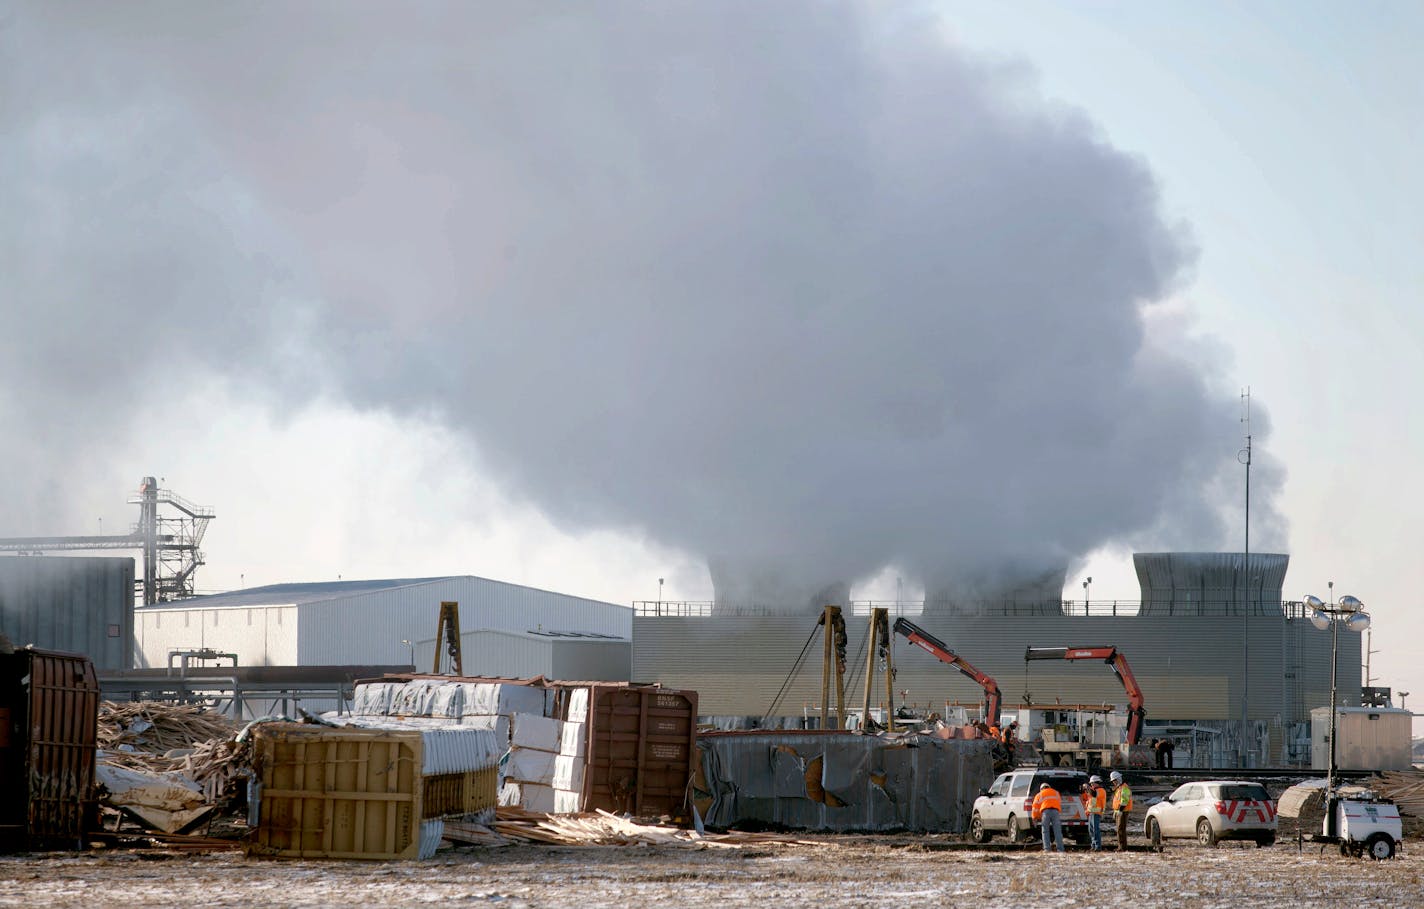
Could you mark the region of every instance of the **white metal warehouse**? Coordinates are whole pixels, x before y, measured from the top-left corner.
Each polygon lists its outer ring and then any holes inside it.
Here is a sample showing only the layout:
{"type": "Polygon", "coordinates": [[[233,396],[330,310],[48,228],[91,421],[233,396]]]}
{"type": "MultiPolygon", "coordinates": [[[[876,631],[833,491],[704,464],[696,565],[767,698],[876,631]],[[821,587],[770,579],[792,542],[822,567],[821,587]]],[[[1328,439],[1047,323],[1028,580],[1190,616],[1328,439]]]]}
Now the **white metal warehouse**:
{"type": "Polygon", "coordinates": [[[631,615],[630,607],[471,576],[284,584],[247,589],[136,609],[134,627],[136,666],[164,668],[176,652],[206,649],[236,654],[239,665],[394,665],[410,663],[414,654],[419,669],[431,660],[441,601],[458,601],[466,675],[537,675],[559,665],[616,676],[625,681],[630,655],[631,615]],[[567,658],[564,642],[578,642],[580,658],[567,658]],[[511,648],[509,635],[518,636],[520,646],[511,648]]]}

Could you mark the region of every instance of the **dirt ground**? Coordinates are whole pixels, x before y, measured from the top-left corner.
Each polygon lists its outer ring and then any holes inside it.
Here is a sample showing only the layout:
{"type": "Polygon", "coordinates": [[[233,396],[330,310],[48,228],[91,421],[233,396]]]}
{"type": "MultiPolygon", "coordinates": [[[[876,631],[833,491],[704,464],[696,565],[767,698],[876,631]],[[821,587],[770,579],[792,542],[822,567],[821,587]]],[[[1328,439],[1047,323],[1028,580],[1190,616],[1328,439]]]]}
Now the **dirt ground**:
{"type": "Polygon", "coordinates": [[[430,861],[387,864],[256,860],[234,853],[187,855],[128,851],[0,857],[0,906],[106,907],[399,906],[482,903],[513,907],[749,906],[800,905],[827,907],[970,904],[978,898],[1016,906],[1128,906],[1221,907],[1251,904],[1281,906],[1402,906],[1424,904],[1424,848],[1414,847],[1388,863],[1346,859],[1308,844],[1298,853],[1294,842],[1266,849],[1228,844],[1210,850],[1188,843],[1170,846],[1162,855],[1146,852],[1050,855],[1026,849],[962,847],[958,842],[936,837],[844,838],[811,844],[699,850],[643,847],[518,847],[443,851],[430,861]]]}

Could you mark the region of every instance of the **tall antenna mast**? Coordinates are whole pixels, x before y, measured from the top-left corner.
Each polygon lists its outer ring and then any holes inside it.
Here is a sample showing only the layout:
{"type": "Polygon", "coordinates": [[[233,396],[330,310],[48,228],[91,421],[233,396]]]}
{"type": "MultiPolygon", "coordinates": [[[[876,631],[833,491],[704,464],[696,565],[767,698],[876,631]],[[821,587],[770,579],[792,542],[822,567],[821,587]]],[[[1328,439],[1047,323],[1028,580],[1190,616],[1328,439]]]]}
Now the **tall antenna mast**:
{"type": "Polygon", "coordinates": [[[1249,520],[1250,510],[1250,470],[1252,457],[1251,412],[1251,393],[1248,385],[1241,394],[1243,408],[1241,420],[1245,427],[1245,448],[1238,451],[1237,460],[1245,466],[1244,561],[1243,568],[1246,594],[1243,612],[1243,668],[1241,714],[1241,730],[1242,742],[1239,755],[1239,766],[1244,769],[1247,765],[1249,674],[1249,632],[1251,571],[1250,566],[1249,520]]]}

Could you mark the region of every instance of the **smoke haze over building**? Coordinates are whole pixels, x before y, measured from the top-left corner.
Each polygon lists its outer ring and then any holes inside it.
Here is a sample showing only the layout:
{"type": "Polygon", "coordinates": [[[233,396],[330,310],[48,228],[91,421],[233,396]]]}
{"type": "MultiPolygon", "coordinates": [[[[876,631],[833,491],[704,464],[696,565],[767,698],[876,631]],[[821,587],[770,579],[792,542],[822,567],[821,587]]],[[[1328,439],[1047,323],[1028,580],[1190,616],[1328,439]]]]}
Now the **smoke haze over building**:
{"type": "MultiPolygon", "coordinates": [[[[133,409],[154,406],[165,375],[216,374],[279,409],[321,394],[395,414],[422,414],[468,437],[480,467],[564,526],[626,528],[710,559],[741,597],[799,597],[897,565],[929,589],[1003,588],[1114,543],[1185,550],[1237,546],[1239,483],[1236,387],[1215,377],[1221,355],[1208,340],[1187,341],[1153,312],[1186,283],[1195,254],[1187,231],[1163,211],[1149,164],[1114,149],[1083,112],[1041,101],[1025,67],[979,57],[947,41],[930,15],[904,7],[812,3],[384,6],[372,4],[11,6],[0,29],[0,266],[17,320],[0,343],[9,395],[2,410],[17,439],[5,462],[44,488],[77,466],[63,455],[96,436],[135,431],[133,409]],[[144,330],[173,353],[162,369],[122,354],[112,340],[144,330]]],[[[1285,531],[1271,507],[1281,471],[1258,450],[1252,539],[1280,548],[1285,531]]],[[[1270,430],[1259,406],[1253,427],[1259,444],[1270,430]]]]}

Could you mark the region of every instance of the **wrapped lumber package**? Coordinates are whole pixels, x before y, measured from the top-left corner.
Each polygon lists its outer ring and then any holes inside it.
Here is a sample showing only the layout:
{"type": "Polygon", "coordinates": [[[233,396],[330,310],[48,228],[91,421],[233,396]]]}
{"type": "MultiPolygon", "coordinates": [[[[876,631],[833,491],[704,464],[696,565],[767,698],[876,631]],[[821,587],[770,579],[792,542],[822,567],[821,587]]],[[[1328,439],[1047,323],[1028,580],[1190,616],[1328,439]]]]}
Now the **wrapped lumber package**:
{"type": "Polygon", "coordinates": [[[459,685],[463,692],[463,707],[465,715],[500,715],[531,714],[541,716],[547,712],[545,688],[532,685],[509,682],[474,682],[466,681],[461,683],[446,683],[459,685]]]}
{"type": "Polygon", "coordinates": [[[465,713],[465,685],[437,679],[414,679],[393,690],[389,710],[389,715],[404,716],[458,718],[465,713]]]}
{"type": "Polygon", "coordinates": [[[501,806],[522,808],[527,811],[545,813],[555,813],[555,790],[550,786],[538,783],[517,781],[507,781],[501,790],[499,802],[501,806]]]}
{"type": "Polygon", "coordinates": [[[537,750],[557,754],[560,750],[563,724],[557,720],[534,714],[518,713],[512,717],[512,729],[510,741],[512,747],[537,750]]]}
{"type": "Polygon", "coordinates": [[[428,819],[450,816],[477,823],[492,820],[500,785],[500,762],[506,750],[495,731],[466,725],[457,720],[429,718],[388,718],[355,717],[344,720],[346,728],[384,729],[419,732],[422,743],[421,773],[423,778],[422,817],[428,819]]]}
{"type": "Polygon", "coordinates": [[[462,725],[478,728],[488,729],[494,732],[496,741],[502,748],[506,748],[510,745],[512,734],[512,719],[507,716],[489,716],[465,715],[461,720],[462,725]]]}
{"type": "Polygon", "coordinates": [[[557,751],[562,755],[574,757],[584,757],[586,753],[586,727],[584,723],[578,722],[563,722],[561,731],[560,746],[557,751]]]}
{"type": "Polygon", "coordinates": [[[356,685],[353,694],[351,714],[361,716],[385,716],[391,713],[392,702],[395,692],[402,686],[398,683],[372,681],[356,685]]]}
{"type": "Polygon", "coordinates": [[[422,724],[385,718],[350,718],[346,725],[332,726],[279,723],[264,724],[254,730],[254,781],[251,797],[253,835],[248,845],[249,854],[298,858],[401,859],[430,857],[440,842],[445,816],[482,824],[492,819],[498,791],[498,760],[502,751],[492,731],[451,724],[422,724]]]}
{"type": "Polygon", "coordinates": [[[502,762],[503,775],[506,780],[552,785],[555,763],[558,754],[533,749],[511,748],[506,754],[502,762]]]}

